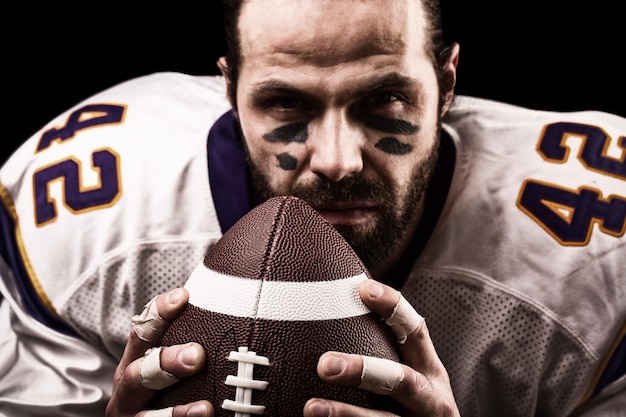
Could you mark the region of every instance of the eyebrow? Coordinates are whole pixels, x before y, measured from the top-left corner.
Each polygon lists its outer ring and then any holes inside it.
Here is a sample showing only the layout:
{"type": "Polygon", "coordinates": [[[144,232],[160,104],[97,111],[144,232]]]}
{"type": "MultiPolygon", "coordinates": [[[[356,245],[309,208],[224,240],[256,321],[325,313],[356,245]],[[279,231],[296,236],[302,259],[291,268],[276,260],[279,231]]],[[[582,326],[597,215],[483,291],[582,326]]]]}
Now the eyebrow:
{"type": "Polygon", "coordinates": [[[270,95],[280,94],[291,95],[304,95],[304,93],[298,88],[288,83],[281,80],[271,79],[262,82],[254,85],[251,90],[251,96],[253,101],[257,100],[261,100],[265,98],[270,95]]]}
{"type": "MultiPolygon", "coordinates": [[[[357,99],[365,97],[379,91],[392,88],[400,89],[415,88],[423,90],[422,82],[418,79],[401,74],[397,72],[390,72],[383,74],[377,74],[369,78],[359,82],[354,92],[350,94],[352,99],[357,99]]],[[[298,95],[304,97],[309,95],[305,90],[285,81],[278,79],[268,79],[252,86],[251,95],[252,99],[262,99],[268,95],[275,94],[298,95]]]]}
{"type": "Polygon", "coordinates": [[[391,72],[374,77],[364,83],[364,87],[359,89],[358,95],[367,95],[382,90],[393,88],[398,88],[402,89],[413,88],[423,89],[421,81],[415,78],[411,77],[395,72],[391,72]]]}

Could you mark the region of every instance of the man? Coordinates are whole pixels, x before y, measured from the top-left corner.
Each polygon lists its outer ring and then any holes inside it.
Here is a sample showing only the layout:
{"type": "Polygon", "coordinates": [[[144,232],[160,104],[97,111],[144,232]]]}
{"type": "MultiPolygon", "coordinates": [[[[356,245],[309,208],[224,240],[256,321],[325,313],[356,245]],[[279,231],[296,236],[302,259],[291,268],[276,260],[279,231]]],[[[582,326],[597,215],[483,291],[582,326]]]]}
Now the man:
{"type": "MultiPolygon", "coordinates": [[[[208,247],[253,206],[274,194],[293,194],[304,198],[347,238],[380,282],[363,283],[360,296],[382,317],[395,319],[408,336],[401,346],[404,365],[391,396],[411,415],[613,416],[624,410],[625,372],[619,355],[625,344],[624,268],[626,119],[596,111],[565,114],[533,111],[468,97],[452,98],[460,47],[442,44],[437,2],[412,0],[378,1],[255,0],[226,5],[230,53],[218,62],[225,78],[158,74],[129,81],[86,100],[58,117],[22,146],[2,168],[2,300],[0,316],[5,338],[1,354],[0,410],[10,415],[97,415],[105,410],[108,416],[212,415],[219,404],[199,403],[143,412],[157,392],[147,380],[173,380],[193,374],[203,365],[203,350],[196,344],[162,348],[156,365],[145,365],[145,353],[186,303],[187,293],[179,288],[208,247]],[[128,319],[152,299],[143,313],[128,319]]],[[[330,383],[360,384],[362,358],[337,353],[321,358],[320,377],[330,383]]],[[[304,416],[385,415],[348,404],[313,398],[303,409],[304,416]]]]}

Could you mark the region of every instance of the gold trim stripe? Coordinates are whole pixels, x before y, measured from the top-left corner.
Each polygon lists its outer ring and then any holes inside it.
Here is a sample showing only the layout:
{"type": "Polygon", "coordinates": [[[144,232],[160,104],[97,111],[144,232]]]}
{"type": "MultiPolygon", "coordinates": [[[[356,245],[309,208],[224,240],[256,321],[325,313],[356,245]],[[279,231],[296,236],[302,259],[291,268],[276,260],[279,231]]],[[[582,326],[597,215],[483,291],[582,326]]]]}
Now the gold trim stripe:
{"type": "Polygon", "coordinates": [[[598,385],[599,381],[620,344],[626,336],[626,322],[622,324],[617,336],[604,356],[593,376],[589,385],[575,408],[577,409],[584,405],[591,397],[598,385]]]}
{"type": "Polygon", "coordinates": [[[0,199],[14,221],[15,227],[14,231],[15,235],[16,243],[29,279],[40,300],[49,311],[57,317],[59,316],[56,310],[47,296],[40,282],[37,277],[27,254],[23,241],[19,226],[19,221],[16,209],[12,199],[2,182],[0,182],[0,199]]]}

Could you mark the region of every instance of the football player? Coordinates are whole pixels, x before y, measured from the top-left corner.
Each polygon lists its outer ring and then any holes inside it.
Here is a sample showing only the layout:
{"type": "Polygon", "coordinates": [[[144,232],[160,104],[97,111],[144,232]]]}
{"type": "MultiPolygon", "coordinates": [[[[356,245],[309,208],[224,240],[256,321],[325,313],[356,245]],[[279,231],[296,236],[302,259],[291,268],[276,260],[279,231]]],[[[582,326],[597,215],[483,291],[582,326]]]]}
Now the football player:
{"type": "MultiPolygon", "coordinates": [[[[343,234],[378,279],[362,286],[361,298],[397,330],[404,364],[390,375],[362,373],[362,358],[336,352],[320,362],[319,376],[330,383],[359,385],[376,392],[386,379],[393,382],[390,394],[411,415],[446,416],[616,416],[625,411],[626,255],[626,119],[596,110],[567,113],[541,111],[453,94],[460,46],[444,44],[437,2],[412,0],[384,1],[255,0],[226,2],[229,53],[218,62],[223,76],[192,76],[179,73],[158,73],[130,80],[86,99],[64,112],[24,143],[0,169],[1,275],[0,413],[10,416],[97,416],[152,416],[213,415],[220,405],[204,401],[161,410],[146,410],[159,389],[197,371],[203,364],[203,350],[196,344],[156,349],[161,332],[185,305],[188,293],[180,288],[205,252],[249,209],[272,195],[291,194],[305,199],[343,234]]],[[[305,416],[386,414],[324,399],[312,399],[303,410],[305,416]]]]}

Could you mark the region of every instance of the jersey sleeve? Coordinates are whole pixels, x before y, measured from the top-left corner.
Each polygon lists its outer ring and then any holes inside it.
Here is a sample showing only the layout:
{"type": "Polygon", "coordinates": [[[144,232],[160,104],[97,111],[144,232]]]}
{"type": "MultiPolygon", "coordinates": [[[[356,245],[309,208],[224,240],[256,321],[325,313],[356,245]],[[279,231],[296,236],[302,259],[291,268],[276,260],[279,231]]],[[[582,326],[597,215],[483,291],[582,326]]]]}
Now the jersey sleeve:
{"type": "Polygon", "coordinates": [[[103,405],[110,394],[113,372],[126,342],[131,316],[137,313],[151,297],[181,285],[211,244],[221,236],[209,185],[206,150],[208,133],[212,125],[228,108],[222,80],[217,77],[197,77],[174,73],[158,73],[128,81],[87,99],[53,120],[25,142],[0,169],[0,244],[2,288],[0,326],[8,335],[0,350],[0,410],[12,410],[14,415],[50,415],[54,409],[65,415],[102,415],[103,405]],[[24,380],[17,390],[15,383],[21,376],[38,375],[24,380]]]}
{"type": "Polygon", "coordinates": [[[573,411],[586,406],[605,410],[602,415],[616,415],[625,393],[626,296],[626,118],[595,111],[567,112],[539,111],[475,98],[459,97],[446,118],[446,130],[456,142],[457,158],[453,178],[439,220],[403,291],[430,323],[431,336],[449,373],[460,410],[482,410],[487,415],[534,415],[571,416],[573,411]]]}

